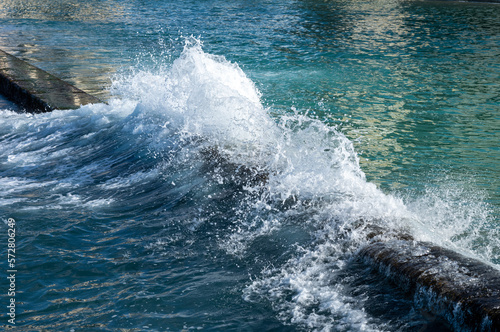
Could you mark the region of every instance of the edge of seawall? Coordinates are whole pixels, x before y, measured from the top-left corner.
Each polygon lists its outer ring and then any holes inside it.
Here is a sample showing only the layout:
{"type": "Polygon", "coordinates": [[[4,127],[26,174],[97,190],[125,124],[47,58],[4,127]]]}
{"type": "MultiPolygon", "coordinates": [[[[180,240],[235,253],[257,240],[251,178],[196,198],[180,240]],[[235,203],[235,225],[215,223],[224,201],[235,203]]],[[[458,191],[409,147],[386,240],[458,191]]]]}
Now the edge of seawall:
{"type": "Polygon", "coordinates": [[[23,110],[30,113],[37,113],[50,112],[56,109],[62,110],[69,109],[75,109],[86,104],[102,103],[102,101],[95,97],[88,94],[51,74],[24,61],[10,54],[0,50],[0,94],[16,104],[23,110]]]}
{"type": "Polygon", "coordinates": [[[456,330],[475,331],[500,331],[500,271],[478,260],[464,256],[454,251],[429,243],[396,239],[387,241],[371,243],[360,250],[358,255],[401,288],[413,295],[414,300],[421,309],[443,318],[456,330]]]}

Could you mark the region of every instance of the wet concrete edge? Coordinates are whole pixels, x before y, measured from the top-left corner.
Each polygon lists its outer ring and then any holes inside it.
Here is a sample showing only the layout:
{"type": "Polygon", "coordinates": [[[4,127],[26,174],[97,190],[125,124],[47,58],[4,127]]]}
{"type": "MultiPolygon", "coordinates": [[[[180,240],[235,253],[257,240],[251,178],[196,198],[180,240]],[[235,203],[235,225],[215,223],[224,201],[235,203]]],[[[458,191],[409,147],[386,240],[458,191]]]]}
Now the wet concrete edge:
{"type": "Polygon", "coordinates": [[[448,249],[440,247],[430,243],[402,240],[393,240],[384,242],[375,242],[366,246],[359,251],[359,256],[372,265],[402,288],[410,293],[421,308],[446,319],[455,329],[477,331],[500,331],[500,271],[492,266],[475,259],[467,257],[448,249]]]}
{"type": "Polygon", "coordinates": [[[92,96],[47,72],[40,69],[10,54],[0,50],[0,94],[16,104],[25,111],[31,113],[38,113],[49,112],[57,109],[61,110],[74,109],[86,104],[103,103],[97,98],[92,96]]]}

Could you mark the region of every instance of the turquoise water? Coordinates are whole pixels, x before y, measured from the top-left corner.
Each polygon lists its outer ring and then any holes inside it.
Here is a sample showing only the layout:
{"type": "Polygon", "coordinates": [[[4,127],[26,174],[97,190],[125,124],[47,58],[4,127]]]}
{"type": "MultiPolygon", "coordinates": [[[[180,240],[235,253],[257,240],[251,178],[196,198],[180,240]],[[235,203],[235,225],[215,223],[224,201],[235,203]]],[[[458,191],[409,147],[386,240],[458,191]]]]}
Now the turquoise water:
{"type": "MultiPolygon", "coordinates": [[[[500,262],[500,153],[499,148],[500,110],[500,6],[496,4],[420,1],[189,1],[3,1],[0,5],[0,47],[108,102],[75,110],[36,115],[13,113],[7,103],[0,104],[0,219],[15,218],[18,261],[17,325],[23,330],[206,330],[419,331],[451,328],[448,324],[427,315],[416,300],[355,259],[355,254],[366,242],[367,224],[387,228],[387,238],[401,231],[498,266],[500,262]]],[[[0,237],[7,246],[7,224],[0,237]]]]}

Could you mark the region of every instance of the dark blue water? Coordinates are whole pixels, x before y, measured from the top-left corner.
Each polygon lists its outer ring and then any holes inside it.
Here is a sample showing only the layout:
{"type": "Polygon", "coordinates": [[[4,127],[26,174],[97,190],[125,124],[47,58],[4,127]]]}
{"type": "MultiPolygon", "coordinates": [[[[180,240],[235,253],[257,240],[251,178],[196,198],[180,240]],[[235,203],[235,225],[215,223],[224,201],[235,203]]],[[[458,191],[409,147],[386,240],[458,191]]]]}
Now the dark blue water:
{"type": "MultiPolygon", "coordinates": [[[[421,310],[419,302],[355,257],[374,224],[387,230],[382,239],[403,232],[493,264],[500,264],[500,153],[499,149],[500,7],[496,4],[411,1],[237,1],[233,2],[211,1],[7,1],[0,3],[0,47],[106,100],[108,104],[88,105],[76,110],[34,115],[13,112],[7,103],[0,104],[0,212],[0,244],[7,253],[8,218],[16,219],[16,325],[20,330],[103,331],[118,330],[307,331],[430,331],[451,329],[450,324],[421,310]]],[[[0,273],[4,279],[8,266],[5,257],[0,273]]],[[[3,291],[0,300],[7,305],[10,298],[3,291]]]]}

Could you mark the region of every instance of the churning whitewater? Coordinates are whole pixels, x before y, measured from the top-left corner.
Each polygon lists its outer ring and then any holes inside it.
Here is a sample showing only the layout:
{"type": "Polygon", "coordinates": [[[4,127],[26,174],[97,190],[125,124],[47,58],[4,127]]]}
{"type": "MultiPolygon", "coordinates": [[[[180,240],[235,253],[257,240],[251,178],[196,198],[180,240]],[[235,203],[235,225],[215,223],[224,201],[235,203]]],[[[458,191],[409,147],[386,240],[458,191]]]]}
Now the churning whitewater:
{"type": "Polygon", "coordinates": [[[382,192],[366,179],[351,141],[338,129],[302,109],[283,114],[264,105],[261,94],[237,64],[204,52],[199,42],[188,42],[178,60],[153,72],[137,69],[114,79],[110,103],[84,106],[76,110],[33,115],[0,111],[1,217],[5,220],[14,212],[21,226],[25,265],[32,271],[40,271],[40,280],[26,283],[27,302],[40,301],[38,316],[23,315],[27,323],[41,322],[42,326],[64,328],[92,317],[110,329],[119,326],[144,326],[161,330],[161,322],[167,318],[172,329],[231,328],[242,326],[252,330],[251,320],[267,319],[270,327],[280,325],[293,330],[344,331],[407,330],[426,320],[416,304],[371,270],[354,259],[355,252],[374,238],[396,238],[404,234],[477,256],[490,263],[498,262],[498,229],[486,235],[489,207],[472,199],[457,205],[443,203],[454,190],[430,191],[416,198],[402,198],[382,192]],[[50,316],[61,308],[70,312],[74,303],[90,303],[87,309],[56,321],[50,316]],[[88,270],[88,280],[70,281],[72,269],[88,270]],[[67,288],[50,286],[53,270],[67,288]],[[488,236],[488,245],[481,250],[473,244],[481,237],[488,236]],[[258,316],[244,317],[247,307],[257,308],[258,316]],[[384,300],[373,294],[385,287],[384,300]],[[83,292],[73,298],[74,290],[83,292]],[[237,303],[228,310],[227,303],[237,303]]]}

